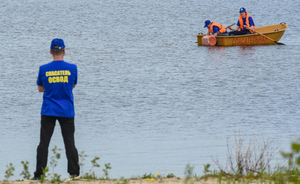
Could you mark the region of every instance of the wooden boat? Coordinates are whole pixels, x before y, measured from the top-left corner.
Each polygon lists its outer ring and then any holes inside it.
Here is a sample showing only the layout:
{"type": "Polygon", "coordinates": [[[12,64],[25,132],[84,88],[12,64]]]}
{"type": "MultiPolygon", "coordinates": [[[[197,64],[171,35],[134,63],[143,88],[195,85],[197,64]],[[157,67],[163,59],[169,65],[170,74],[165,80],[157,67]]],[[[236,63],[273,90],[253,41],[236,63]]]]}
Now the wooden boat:
{"type": "MultiPolygon", "coordinates": [[[[288,30],[288,25],[284,23],[279,23],[281,24],[270,25],[256,28],[256,31],[274,40],[273,42],[269,39],[259,34],[255,33],[253,34],[229,36],[216,36],[217,41],[216,46],[231,46],[258,45],[268,45],[275,44],[280,40],[284,33],[287,28],[288,30]]],[[[202,46],[202,38],[207,35],[205,34],[198,34],[197,36],[198,46],[202,46]]]]}

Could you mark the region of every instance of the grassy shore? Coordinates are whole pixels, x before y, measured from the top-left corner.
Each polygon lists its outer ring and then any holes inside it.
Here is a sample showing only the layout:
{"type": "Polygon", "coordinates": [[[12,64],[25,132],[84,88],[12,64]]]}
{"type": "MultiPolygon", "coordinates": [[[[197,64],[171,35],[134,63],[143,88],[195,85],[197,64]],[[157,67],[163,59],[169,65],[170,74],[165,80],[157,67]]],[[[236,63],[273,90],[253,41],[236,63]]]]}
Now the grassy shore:
{"type": "MultiPolygon", "coordinates": [[[[245,147],[244,139],[240,136],[235,138],[235,144],[233,147],[228,145],[227,153],[228,158],[226,166],[222,166],[216,157],[213,161],[218,169],[210,170],[210,164],[204,165],[204,174],[199,176],[193,171],[194,167],[189,164],[186,165],[184,173],[184,178],[180,178],[175,176],[171,173],[163,176],[158,173],[156,174],[146,174],[132,178],[111,179],[109,176],[109,172],[111,168],[110,163],[103,164],[103,173],[95,173],[93,168],[99,168],[101,164],[97,164],[101,157],[96,157],[91,161],[92,165],[88,172],[82,173],[81,177],[69,179],[61,179],[59,174],[55,173],[55,168],[60,158],[60,150],[55,146],[52,150],[54,156],[51,156],[49,166],[44,169],[44,173],[40,179],[41,180],[30,180],[32,176],[28,170],[28,161],[22,161],[23,167],[22,173],[20,175],[24,178],[20,181],[13,181],[9,178],[14,175],[14,167],[12,163],[6,165],[7,169],[5,172],[5,180],[0,182],[0,184],[23,184],[46,183],[66,183],[85,184],[94,183],[117,184],[155,184],[159,183],[170,184],[199,184],[246,184],[250,183],[257,184],[288,184],[286,183],[300,184],[300,138],[291,143],[291,152],[286,152],[278,151],[277,147],[274,147],[273,144],[268,141],[261,141],[261,139],[250,139],[245,147]],[[271,167],[270,162],[274,156],[279,153],[286,160],[286,164],[280,165],[276,167],[271,167]]],[[[79,165],[83,169],[86,156],[82,151],[79,155],[80,160],[79,165]]]]}
{"type": "MultiPolygon", "coordinates": [[[[90,180],[86,179],[72,180],[66,180],[58,182],[52,182],[46,179],[43,183],[47,184],[56,183],[81,184],[163,184],[214,184],[219,184],[220,182],[219,182],[218,178],[212,177],[213,178],[203,179],[196,179],[196,178],[186,181],[186,179],[182,178],[166,178],[150,180],[144,179],[121,179],[115,180],[111,179],[103,180],[90,180]]],[[[36,180],[35,181],[31,180],[30,180],[25,180],[21,181],[4,181],[0,182],[0,184],[36,184],[41,182],[36,180]]],[[[257,183],[257,184],[262,182],[253,180],[245,181],[247,180],[233,182],[225,180],[221,182],[223,184],[235,183],[236,184],[241,183],[239,184],[246,183],[257,183]]]]}

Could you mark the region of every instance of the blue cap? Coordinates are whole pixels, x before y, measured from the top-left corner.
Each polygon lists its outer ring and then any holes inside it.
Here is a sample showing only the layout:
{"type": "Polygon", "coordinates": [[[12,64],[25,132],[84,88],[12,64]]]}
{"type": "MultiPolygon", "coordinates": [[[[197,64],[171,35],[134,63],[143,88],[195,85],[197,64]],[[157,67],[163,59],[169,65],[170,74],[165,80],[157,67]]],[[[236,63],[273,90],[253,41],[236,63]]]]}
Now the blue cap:
{"type": "Polygon", "coordinates": [[[51,44],[50,49],[63,49],[65,48],[64,41],[63,40],[59,38],[56,38],[52,40],[51,44]],[[57,47],[55,48],[55,46],[59,46],[57,47]]]}
{"type": "Polygon", "coordinates": [[[211,23],[210,20],[206,20],[205,23],[204,29],[206,27],[211,23]]]}
{"type": "Polygon", "coordinates": [[[245,12],[246,12],[246,10],[243,6],[241,9],[240,7],[240,13],[245,12]]]}

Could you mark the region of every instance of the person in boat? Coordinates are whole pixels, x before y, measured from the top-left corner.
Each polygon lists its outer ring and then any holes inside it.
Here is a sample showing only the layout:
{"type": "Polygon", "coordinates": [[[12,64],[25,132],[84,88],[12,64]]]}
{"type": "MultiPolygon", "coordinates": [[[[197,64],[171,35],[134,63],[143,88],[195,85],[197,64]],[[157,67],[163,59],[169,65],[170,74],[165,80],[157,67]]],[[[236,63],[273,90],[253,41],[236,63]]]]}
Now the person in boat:
{"type": "Polygon", "coordinates": [[[233,30],[229,32],[229,36],[234,35],[240,35],[249,34],[253,34],[253,30],[255,30],[255,26],[253,18],[248,13],[244,7],[241,7],[239,13],[240,11],[239,19],[237,23],[237,26],[238,27],[234,28],[229,27],[230,30],[233,30]],[[252,29],[252,30],[247,29],[247,28],[244,27],[246,26],[252,29]]]}
{"type": "Polygon", "coordinates": [[[216,22],[211,22],[210,20],[206,20],[205,23],[204,29],[206,26],[208,29],[207,35],[213,34],[211,35],[215,36],[228,36],[228,33],[225,27],[222,25],[216,22]]]}

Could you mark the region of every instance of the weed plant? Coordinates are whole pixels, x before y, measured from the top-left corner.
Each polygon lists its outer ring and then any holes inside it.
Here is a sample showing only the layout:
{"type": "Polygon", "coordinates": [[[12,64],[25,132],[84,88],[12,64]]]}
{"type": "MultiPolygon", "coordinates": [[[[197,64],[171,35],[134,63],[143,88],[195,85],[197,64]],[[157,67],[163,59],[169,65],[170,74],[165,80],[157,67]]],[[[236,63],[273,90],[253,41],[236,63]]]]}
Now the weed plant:
{"type": "Polygon", "coordinates": [[[100,166],[97,162],[98,159],[99,161],[100,157],[96,157],[90,162],[92,162],[92,166],[88,173],[85,173],[83,177],[83,178],[87,179],[91,179],[95,180],[99,178],[97,177],[95,171],[94,173],[93,168],[97,167],[101,167],[100,166]]]}
{"type": "Polygon", "coordinates": [[[21,162],[22,166],[23,164],[23,170],[21,174],[20,173],[21,177],[23,174],[23,179],[25,179],[29,180],[31,176],[30,171],[29,173],[28,166],[29,162],[27,160],[26,162],[22,161],[21,162]]]}
{"type": "Polygon", "coordinates": [[[151,173],[147,174],[146,172],[144,175],[143,173],[142,179],[150,179],[155,177],[155,175],[151,173]]]}
{"type": "Polygon", "coordinates": [[[82,151],[82,152],[78,154],[80,161],[78,164],[80,168],[82,175],[84,175],[84,166],[83,168],[85,159],[87,156],[88,155],[84,154],[84,151],[82,151]]]}
{"type": "Polygon", "coordinates": [[[175,175],[172,173],[168,173],[170,174],[167,174],[166,178],[175,178],[175,175]]]}
{"type": "MultiPolygon", "coordinates": [[[[58,152],[62,149],[58,149],[56,145],[52,150],[53,154],[50,159],[50,162],[49,167],[44,168],[40,179],[40,183],[44,183],[49,176],[51,179],[51,183],[61,182],[61,176],[56,173],[55,174],[55,169],[61,156],[62,155],[58,152]],[[50,167],[52,172],[50,175],[49,171],[50,167]]],[[[105,168],[103,170],[103,177],[97,177],[97,174],[92,170],[95,168],[100,166],[101,165],[96,162],[100,159],[100,157],[96,157],[91,161],[92,163],[92,167],[88,172],[83,175],[83,178],[88,179],[109,179],[109,171],[111,168],[111,164],[109,163],[104,164],[105,168]]],[[[28,168],[29,162],[27,161],[20,161],[23,166],[23,171],[19,174],[25,179],[29,180],[31,176],[28,168]]],[[[6,165],[7,169],[5,172],[5,180],[3,181],[8,181],[10,177],[14,175],[15,168],[14,167],[12,163],[8,164],[10,165],[6,165]]],[[[84,151],[77,155],[80,157],[80,162],[78,163],[81,168],[82,172],[83,171],[84,161],[87,156],[87,155],[84,154],[84,151]]],[[[124,184],[126,183],[124,180],[124,184]]]]}
{"type": "Polygon", "coordinates": [[[184,182],[186,184],[194,184],[193,175],[194,175],[193,173],[194,167],[189,164],[187,164],[185,168],[184,175],[185,173],[185,177],[184,182]]]}
{"type": "Polygon", "coordinates": [[[10,165],[6,165],[7,169],[5,172],[5,176],[6,182],[11,176],[15,175],[13,173],[15,169],[16,168],[14,168],[12,163],[8,164],[10,165]]]}
{"type": "Polygon", "coordinates": [[[49,167],[45,167],[47,168],[43,169],[43,174],[41,176],[40,181],[42,184],[45,180],[47,176],[48,175],[46,175],[49,170],[49,167]]]}
{"type": "Polygon", "coordinates": [[[128,179],[126,179],[123,177],[122,177],[119,179],[120,180],[115,183],[117,184],[128,184],[128,179]]]}
{"type": "Polygon", "coordinates": [[[111,169],[110,163],[106,163],[108,164],[105,164],[105,169],[103,169],[104,175],[104,179],[109,179],[109,175],[108,170],[111,169]]]}
{"type": "Polygon", "coordinates": [[[62,150],[56,147],[58,146],[55,146],[52,150],[52,151],[54,155],[52,157],[51,155],[50,161],[50,165],[52,169],[52,177],[51,181],[52,183],[56,182],[60,182],[61,181],[60,178],[61,175],[58,175],[58,174],[54,172],[56,165],[57,167],[58,159],[60,159],[60,155],[59,151],[62,150]]]}

